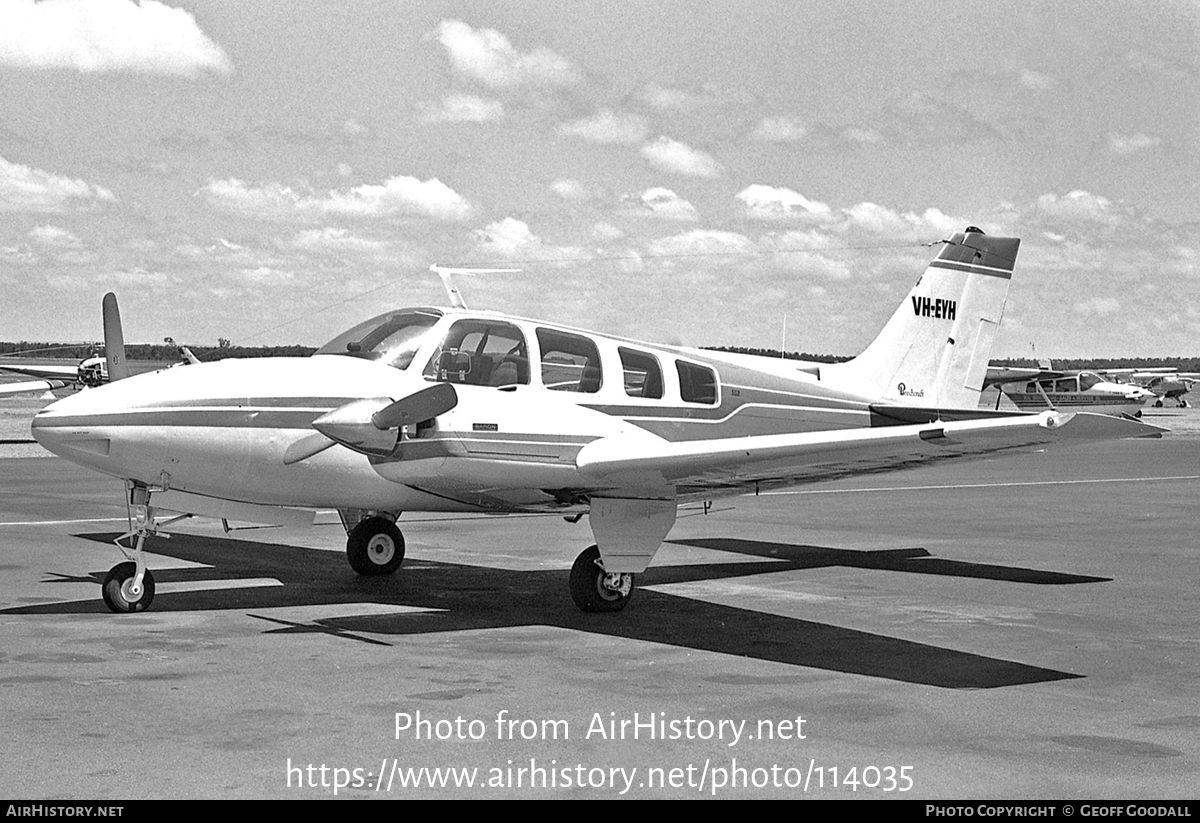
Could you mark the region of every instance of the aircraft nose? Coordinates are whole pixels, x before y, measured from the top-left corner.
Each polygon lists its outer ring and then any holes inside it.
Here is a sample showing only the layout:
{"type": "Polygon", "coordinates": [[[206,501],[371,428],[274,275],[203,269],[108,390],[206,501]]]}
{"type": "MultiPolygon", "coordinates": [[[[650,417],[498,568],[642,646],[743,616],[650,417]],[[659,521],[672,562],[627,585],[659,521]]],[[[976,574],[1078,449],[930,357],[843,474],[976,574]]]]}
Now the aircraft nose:
{"type": "Polygon", "coordinates": [[[111,445],[110,439],[100,431],[104,410],[107,405],[100,396],[104,393],[102,389],[89,389],[78,394],[61,399],[47,406],[37,413],[31,423],[31,433],[35,440],[50,452],[73,461],[97,467],[96,463],[108,457],[111,445]]]}

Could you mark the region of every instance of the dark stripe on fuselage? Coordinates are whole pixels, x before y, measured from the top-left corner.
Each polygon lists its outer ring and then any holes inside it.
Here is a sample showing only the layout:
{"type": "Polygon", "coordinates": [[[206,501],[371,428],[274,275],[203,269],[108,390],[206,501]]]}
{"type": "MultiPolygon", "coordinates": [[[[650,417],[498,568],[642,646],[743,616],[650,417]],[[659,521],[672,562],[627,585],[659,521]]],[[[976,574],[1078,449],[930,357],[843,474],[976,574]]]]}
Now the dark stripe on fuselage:
{"type": "Polygon", "coordinates": [[[223,409],[203,408],[150,409],[115,412],[105,414],[51,415],[42,414],[35,417],[36,426],[43,429],[58,428],[116,426],[155,427],[185,427],[302,429],[311,427],[312,421],[331,409],[300,409],[293,411],[285,411],[248,407],[223,409]]]}

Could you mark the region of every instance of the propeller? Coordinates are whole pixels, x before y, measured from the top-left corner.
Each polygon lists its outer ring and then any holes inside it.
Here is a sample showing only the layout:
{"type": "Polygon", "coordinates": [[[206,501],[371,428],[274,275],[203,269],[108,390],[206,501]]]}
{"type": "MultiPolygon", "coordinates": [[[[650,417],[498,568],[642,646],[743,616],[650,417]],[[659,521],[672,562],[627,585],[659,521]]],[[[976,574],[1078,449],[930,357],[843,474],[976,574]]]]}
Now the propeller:
{"type": "Polygon", "coordinates": [[[389,398],[371,398],[358,400],[337,408],[315,419],[311,425],[318,431],[293,443],[285,451],[283,462],[288,465],[300,462],[338,444],[357,452],[371,456],[388,456],[394,453],[399,442],[399,427],[431,419],[452,409],[457,405],[458,398],[454,387],[448,383],[438,383],[394,401],[389,398]]]}

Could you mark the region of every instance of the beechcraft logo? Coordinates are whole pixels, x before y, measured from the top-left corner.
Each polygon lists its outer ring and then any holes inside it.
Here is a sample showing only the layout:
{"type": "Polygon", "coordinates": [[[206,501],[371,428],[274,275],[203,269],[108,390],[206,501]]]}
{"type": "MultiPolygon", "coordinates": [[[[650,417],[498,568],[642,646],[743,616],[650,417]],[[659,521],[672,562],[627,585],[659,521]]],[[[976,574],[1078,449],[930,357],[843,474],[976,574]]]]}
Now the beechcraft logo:
{"type": "Polygon", "coordinates": [[[955,319],[956,313],[956,301],[925,297],[911,296],[915,315],[919,317],[932,317],[936,319],[955,319]]]}

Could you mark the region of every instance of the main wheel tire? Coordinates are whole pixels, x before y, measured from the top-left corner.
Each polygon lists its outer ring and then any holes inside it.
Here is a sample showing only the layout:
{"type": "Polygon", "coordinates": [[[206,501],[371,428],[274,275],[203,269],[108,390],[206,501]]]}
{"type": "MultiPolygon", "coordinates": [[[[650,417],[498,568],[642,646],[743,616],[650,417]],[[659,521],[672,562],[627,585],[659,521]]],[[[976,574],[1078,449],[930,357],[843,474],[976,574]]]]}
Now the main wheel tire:
{"type": "Polygon", "coordinates": [[[354,571],[363,576],[376,576],[392,574],[400,568],[405,554],[405,544],[400,530],[388,519],[380,517],[373,517],[362,520],[350,533],[347,542],[347,558],[354,571]]]}
{"type": "Polygon", "coordinates": [[[155,593],[155,585],[152,573],[147,569],[143,575],[141,592],[135,595],[130,590],[133,579],[136,575],[136,563],[131,561],[118,564],[109,571],[102,586],[102,597],[109,609],[116,613],[135,613],[147,610],[153,600],[155,593]]]}
{"type": "Polygon", "coordinates": [[[572,600],[581,611],[595,613],[608,613],[621,611],[631,599],[633,592],[632,583],[628,595],[613,591],[605,587],[603,582],[606,574],[600,563],[600,553],[598,547],[594,545],[579,554],[572,567],[569,580],[569,587],[572,600]]]}

